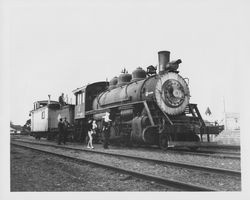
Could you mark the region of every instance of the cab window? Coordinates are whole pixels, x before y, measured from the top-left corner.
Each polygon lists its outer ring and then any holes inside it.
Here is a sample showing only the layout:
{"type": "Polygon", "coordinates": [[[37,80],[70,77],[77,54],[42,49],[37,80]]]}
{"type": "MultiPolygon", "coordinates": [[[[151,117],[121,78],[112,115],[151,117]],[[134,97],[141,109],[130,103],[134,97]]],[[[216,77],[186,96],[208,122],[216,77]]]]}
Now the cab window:
{"type": "Polygon", "coordinates": [[[76,105],[83,104],[85,100],[85,93],[84,92],[82,93],[78,93],[76,96],[76,105]]]}
{"type": "Polygon", "coordinates": [[[85,94],[84,91],[81,95],[81,103],[85,103],[85,94]]]}
{"type": "Polygon", "coordinates": [[[44,119],[45,117],[45,112],[44,110],[41,114],[41,118],[44,119]]]}

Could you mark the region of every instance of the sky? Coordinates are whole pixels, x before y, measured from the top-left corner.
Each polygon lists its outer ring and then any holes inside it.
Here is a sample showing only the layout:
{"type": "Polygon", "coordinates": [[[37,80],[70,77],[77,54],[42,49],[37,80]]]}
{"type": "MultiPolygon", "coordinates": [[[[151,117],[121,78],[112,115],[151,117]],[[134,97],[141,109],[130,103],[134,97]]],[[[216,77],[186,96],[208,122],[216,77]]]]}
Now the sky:
{"type": "Polygon", "coordinates": [[[99,0],[85,1],[75,0],[71,1],[47,0],[42,1],[36,0],[12,0],[5,3],[3,24],[4,54],[5,63],[8,67],[9,76],[10,120],[15,124],[24,124],[29,117],[29,112],[33,107],[33,102],[47,99],[49,93],[52,100],[58,100],[59,95],[64,91],[74,103],[74,96],[72,90],[97,81],[109,80],[120,74],[121,70],[125,67],[130,73],[139,66],[145,69],[148,65],[158,65],[158,51],[167,50],[171,52],[170,60],[182,59],[179,69],[181,76],[189,78],[189,85],[191,96],[190,103],[197,103],[201,114],[205,117],[206,108],[209,107],[215,120],[221,121],[224,109],[223,98],[225,103],[226,112],[240,112],[239,103],[241,70],[244,63],[240,60],[245,54],[244,40],[247,36],[244,31],[249,25],[246,20],[244,9],[249,5],[248,1],[212,1],[192,0],[188,1],[144,0],[130,0],[126,1],[116,0],[109,0],[103,1],[99,0]]]}

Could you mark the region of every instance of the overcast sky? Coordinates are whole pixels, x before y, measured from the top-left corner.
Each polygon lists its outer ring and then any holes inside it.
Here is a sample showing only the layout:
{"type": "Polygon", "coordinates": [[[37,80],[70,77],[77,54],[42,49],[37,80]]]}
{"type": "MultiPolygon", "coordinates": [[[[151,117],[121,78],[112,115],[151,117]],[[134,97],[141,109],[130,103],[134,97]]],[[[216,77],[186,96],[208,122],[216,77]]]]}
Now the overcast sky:
{"type": "Polygon", "coordinates": [[[208,105],[215,119],[221,120],[223,111],[223,96],[225,100],[225,104],[227,112],[239,112],[239,76],[242,63],[241,58],[245,49],[243,43],[246,35],[243,30],[249,26],[242,10],[249,5],[248,1],[203,1],[199,0],[183,1],[171,1],[135,0],[127,1],[115,0],[95,1],[31,0],[15,1],[9,1],[4,9],[4,19],[5,61],[10,67],[10,118],[14,123],[23,125],[29,117],[29,111],[32,110],[34,101],[47,99],[50,93],[52,100],[58,100],[58,96],[63,92],[73,98],[72,90],[92,82],[105,80],[119,75],[124,66],[130,73],[139,66],[145,68],[150,65],[158,65],[158,51],[167,50],[171,52],[170,59],[182,59],[179,69],[180,73],[183,77],[188,77],[192,103],[197,103],[203,116],[208,105]]]}

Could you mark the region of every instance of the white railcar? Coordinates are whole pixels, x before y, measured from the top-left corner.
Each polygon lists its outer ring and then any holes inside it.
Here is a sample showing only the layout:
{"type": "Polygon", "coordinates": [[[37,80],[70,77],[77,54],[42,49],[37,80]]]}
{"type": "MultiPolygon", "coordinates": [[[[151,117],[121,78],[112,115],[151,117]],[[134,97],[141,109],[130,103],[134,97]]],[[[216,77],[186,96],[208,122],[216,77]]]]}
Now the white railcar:
{"type": "Polygon", "coordinates": [[[59,102],[55,101],[50,101],[44,100],[46,101],[38,101],[34,103],[34,109],[30,112],[31,118],[31,132],[33,136],[39,135],[39,137],[47,137],[48,133],[55,132],[59,131],[58,130],[58,123],[61,117],[63,120],[66,116],[68,122],[72,125],[74,122],[74,105],[70,105],[60,106],[59,102]]]}

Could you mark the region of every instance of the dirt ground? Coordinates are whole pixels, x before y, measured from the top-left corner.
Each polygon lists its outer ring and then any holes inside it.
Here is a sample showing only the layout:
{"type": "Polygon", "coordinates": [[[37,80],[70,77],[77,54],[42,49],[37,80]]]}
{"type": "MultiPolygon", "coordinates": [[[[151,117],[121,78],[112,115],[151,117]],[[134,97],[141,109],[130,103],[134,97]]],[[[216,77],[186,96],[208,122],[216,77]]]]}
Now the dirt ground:
{"type": "Polygon", "coordinates": [[[11,145],[11,192],[18,191],[174,191],[174,189],[151,182],[139,179],[128,175],[122,174],[106,169],[86,164],[80,164],[50,155],[45,154],[22,148],[11,145]]]}

